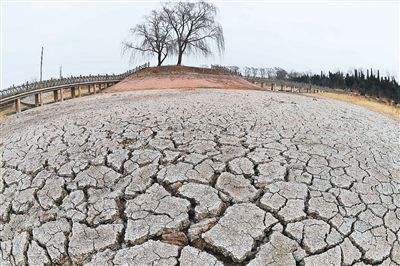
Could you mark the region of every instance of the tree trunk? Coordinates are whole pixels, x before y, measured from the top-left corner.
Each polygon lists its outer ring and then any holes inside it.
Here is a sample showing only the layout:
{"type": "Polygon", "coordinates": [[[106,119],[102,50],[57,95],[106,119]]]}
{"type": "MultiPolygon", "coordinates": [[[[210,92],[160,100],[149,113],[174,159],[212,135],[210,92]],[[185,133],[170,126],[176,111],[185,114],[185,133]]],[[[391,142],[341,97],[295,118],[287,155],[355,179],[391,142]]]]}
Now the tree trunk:
{"type": "Polygon", "coordinates": [[[161,57],[162,57],[161,53],[158,53],[158,61],[157,66],[161,66],[162,62],[161,57]]]}
{"type": "Polygon", "coordinates": [[[184,53],[180,52],[178,54],[178,58],[177,65],[180,66],[182,61],[182,54],[184,53]]]}

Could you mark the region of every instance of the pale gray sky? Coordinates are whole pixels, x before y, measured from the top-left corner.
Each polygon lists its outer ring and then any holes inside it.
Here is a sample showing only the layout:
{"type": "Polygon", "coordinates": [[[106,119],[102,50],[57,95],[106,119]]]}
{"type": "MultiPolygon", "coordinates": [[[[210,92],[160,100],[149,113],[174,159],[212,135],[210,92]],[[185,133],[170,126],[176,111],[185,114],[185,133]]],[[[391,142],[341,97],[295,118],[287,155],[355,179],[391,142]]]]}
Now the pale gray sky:
{"type": "MultiPolygon", "coordinates": [[[[218,19],[223,26],[226,42],[226,51],[222,57],[216,56],[207,59],[193,56],[185,56],[183,64],[188,65],[221,64],[225,65],[279,67],[289,70],[318,72],[332,70],[346,71],[354,67],[381,69],[382,74],[388,73],[399,77],[399,2],[369,1],[367,3],[358,1],[303,1],[238,1],[216,1],[219,11],[218,19]]],[[[2,69],[1,88],[39,78],[40,49],[43,44],[45,48],[44,61],[44,78],[57,77],[61,64],[64,76],[104,73],[120,73],[136,65],[121,56],[121,42],[127,35],[128,29],[137,23],[152,9],[160,6],[158,1],[147,2],[111,1],[106,2],[92,1],[3,1],[1,17],[2,45],[1,57],[2,69]]],[[[176,58],[172,58],[168,63],[174,63],[176,58]]],[[[149,60],[153,65],[156,60],[149,60]]],[[[139,64],[148,60],[142,60],[139,64]]]]}

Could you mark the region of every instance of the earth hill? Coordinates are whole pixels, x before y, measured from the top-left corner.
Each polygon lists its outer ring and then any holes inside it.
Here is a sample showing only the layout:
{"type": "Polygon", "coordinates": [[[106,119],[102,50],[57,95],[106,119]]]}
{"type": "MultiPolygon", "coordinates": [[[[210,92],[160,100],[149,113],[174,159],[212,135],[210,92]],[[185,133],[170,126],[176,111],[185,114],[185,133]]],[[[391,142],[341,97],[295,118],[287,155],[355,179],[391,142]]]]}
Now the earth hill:
{"type": "Polygon", "coordinates": [[[137,90],[160,89],[178,89],[182,88],[186,89],[205,88],[230,89],[262,89],[257,85],[253,84],[238,76],[230,74],[220,70],[204,68],[183,66],[162,66],[160,67],[152,67],[141,70],[129,76],[117,84],[105,90],[105,92],[113,92],[137,90]]]}

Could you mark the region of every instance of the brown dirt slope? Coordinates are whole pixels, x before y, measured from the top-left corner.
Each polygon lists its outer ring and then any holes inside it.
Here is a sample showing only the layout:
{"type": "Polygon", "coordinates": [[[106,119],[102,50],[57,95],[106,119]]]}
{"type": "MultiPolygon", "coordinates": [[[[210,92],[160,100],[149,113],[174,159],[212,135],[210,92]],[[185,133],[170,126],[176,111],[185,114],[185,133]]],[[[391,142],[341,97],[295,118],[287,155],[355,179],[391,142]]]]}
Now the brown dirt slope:
{"type": "Polygon", "coordinates": [[[126,78],[117,84],[105,90],[105,92],[113,92],[139,90],[160,89],[185,89],[206,88],[229,89],[253,89],[257,90],[261,89],[260,87],[247,81],[240,77],[228,74],[218,70],[212,69],[194,67],[180,66],[164,66],[160,67],[153,67],[142,70],[126,78]]]}

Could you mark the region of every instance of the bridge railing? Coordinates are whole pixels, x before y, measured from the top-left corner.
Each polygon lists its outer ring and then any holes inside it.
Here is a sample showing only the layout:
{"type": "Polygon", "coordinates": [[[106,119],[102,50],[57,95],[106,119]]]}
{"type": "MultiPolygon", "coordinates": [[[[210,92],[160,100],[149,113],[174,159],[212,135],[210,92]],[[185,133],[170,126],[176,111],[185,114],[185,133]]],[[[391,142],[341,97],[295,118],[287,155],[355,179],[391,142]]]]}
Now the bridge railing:
{"type": "Polygon", "coordinates": [[[4,90],[0,90],[0,99],[19,94],[30,91],[32,91],[43,88],[65,85],[78,83],[89,82],[108,81],[108,80],[112,81],[121,80],[130,75],[136,72],[145,68],[149,67],[149,63],[145,63],[145,64],[138,66],[133,69],[120,74],[113,74],[97,75],[77,76],[73,76],[64,78],[56,79],[52,79],[36,82],[30,82],[32,83],[27,82],[23,84],[16,86],[12,86],[4,90]]]}

